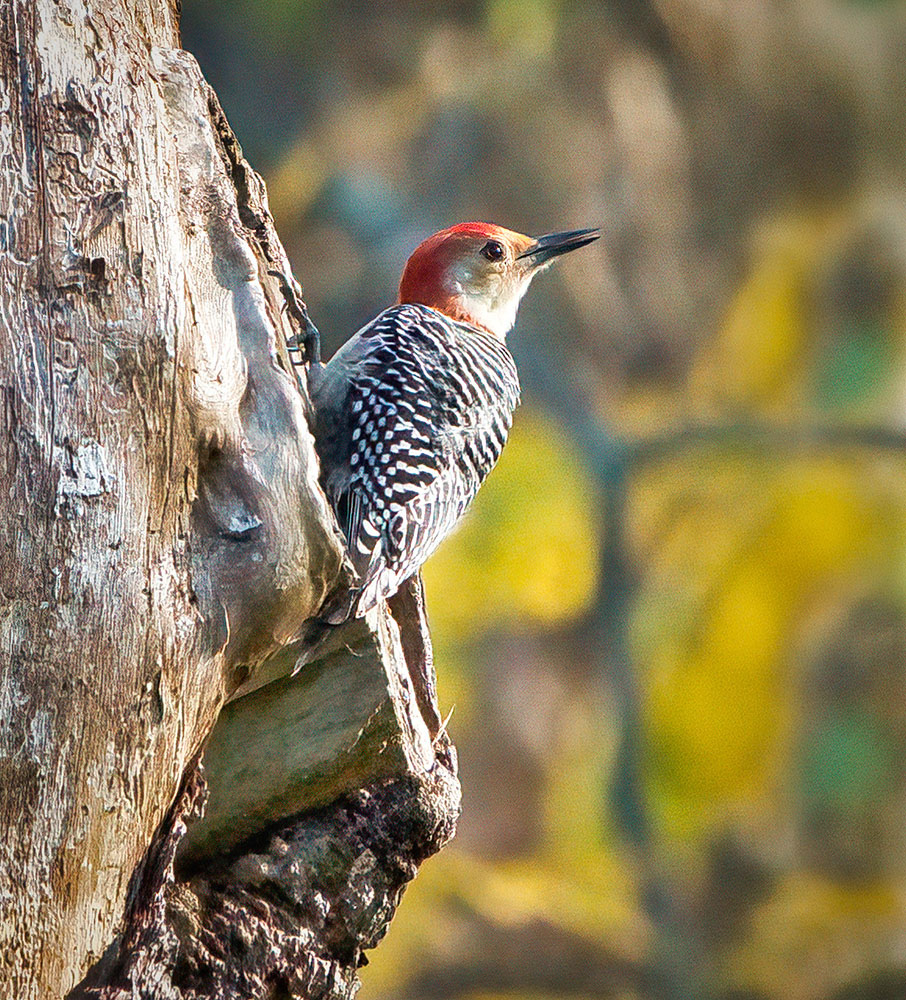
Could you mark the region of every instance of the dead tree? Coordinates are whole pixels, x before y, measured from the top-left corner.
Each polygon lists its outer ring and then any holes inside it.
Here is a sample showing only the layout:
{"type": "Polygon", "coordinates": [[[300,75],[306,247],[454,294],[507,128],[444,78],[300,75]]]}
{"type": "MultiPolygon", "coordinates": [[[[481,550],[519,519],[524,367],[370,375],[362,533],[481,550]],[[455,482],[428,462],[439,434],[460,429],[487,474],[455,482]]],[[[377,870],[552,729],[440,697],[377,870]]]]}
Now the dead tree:
{"type": "Polygon", "coordinates": [[[319,487],[306,407],[283,344],[293,325],[274,272],[289,273],[258,176],[251,171],[195,61],[178,46],[177,0],[10,0],[0,7],[0,394],[0,996],[28,1000],[64,997],[351,997],[363,949],[377,942],[417,865],[451,836],[459,804],[453,752],[437,725],[427,633],[415,584],[386,609],[325,637],[306,625],[329,594],[347,582],[341,539],[319,487]]]}

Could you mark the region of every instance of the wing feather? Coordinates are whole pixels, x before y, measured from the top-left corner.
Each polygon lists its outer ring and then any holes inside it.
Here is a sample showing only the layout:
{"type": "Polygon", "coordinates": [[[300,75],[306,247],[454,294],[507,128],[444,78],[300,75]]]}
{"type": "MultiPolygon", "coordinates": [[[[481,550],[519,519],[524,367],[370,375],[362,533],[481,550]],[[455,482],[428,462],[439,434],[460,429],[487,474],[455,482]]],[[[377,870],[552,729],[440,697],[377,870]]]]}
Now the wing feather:
{"type": "Polygon", "coordinates": [[[350,556],[361,581],[355,611],[360,615],[382,597],[389,596],[418,569],[457,524],[501,452],[519,396],[515,365],[504,345],[484,331],[455,322],[428,307],[407,305],[389,309],[358,334],[345,353],[356,360],[348,365],[350,438],[349,466],[340,495],[332,497],[347,538],[350,556]]]}

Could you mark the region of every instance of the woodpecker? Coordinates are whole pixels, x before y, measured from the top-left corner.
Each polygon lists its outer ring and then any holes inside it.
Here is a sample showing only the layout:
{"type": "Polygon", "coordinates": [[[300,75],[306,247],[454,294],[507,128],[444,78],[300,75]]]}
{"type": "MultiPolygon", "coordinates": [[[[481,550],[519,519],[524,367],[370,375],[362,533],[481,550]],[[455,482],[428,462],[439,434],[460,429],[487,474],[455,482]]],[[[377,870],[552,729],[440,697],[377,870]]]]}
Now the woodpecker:
{"type": "Polygon", "coordinates": [[[515,321],[518,306],[533,277],[558,257],[595,241],[600,231],[591,228],[530,238],[491,223],[460,224],[433,234],[415,249],[403,270],[397,302],[357,332],[324,367],[317,358],[310,363],[309,383],[314,409],[313,425],[323,487],[344,533],[357,584],[346,600],[323,611],[323,621],[334,623],[362,615],[416,573],[461,518],[502,451],[521,393],[516,367],[504,340],[515,321]]]}

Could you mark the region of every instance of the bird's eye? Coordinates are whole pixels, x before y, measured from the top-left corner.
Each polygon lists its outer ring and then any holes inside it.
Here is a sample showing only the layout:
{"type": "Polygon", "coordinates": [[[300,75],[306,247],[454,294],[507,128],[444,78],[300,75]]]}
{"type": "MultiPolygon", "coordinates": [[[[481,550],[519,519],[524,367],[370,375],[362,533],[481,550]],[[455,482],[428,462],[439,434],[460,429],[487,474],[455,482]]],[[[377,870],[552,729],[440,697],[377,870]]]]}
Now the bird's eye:
{"type": "Polygon", "coordinates": [[[503,245],[499,241],[490,240],[482,248],[480,252],[483,257],[490,261],[499,261],[504,257],[505,253],[503,245]]]}

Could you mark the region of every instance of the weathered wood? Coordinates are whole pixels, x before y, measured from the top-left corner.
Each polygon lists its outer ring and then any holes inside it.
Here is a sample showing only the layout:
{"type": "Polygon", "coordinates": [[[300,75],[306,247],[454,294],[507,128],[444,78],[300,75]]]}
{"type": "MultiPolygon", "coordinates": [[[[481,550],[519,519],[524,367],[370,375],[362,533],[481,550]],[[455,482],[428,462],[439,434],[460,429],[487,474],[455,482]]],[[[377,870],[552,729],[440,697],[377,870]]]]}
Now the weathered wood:
{"type": "Polygon", "coordinates": [[[428,625],[424,589],[421,574],[417,573],[402,584],[398,592],[388,600],[388,608],[399,629],[403,654],[410,674],[417,704],[432,736],[436,737],[441,732],[443,724],[439,714],[432,644],[428,625]]]}
{"type": "Polygon", "coordinates": [[[395,624],[385,613],[373,612],[368,618],[334,630],[320,657],[289,677],[296,659],[282,654],[274,659],[284,675],[231,702],[223,710],[205,750],[205,768],[210,792],[204,817],[191,826],[179,852],[183,864],[194,864],[222,853],[296,813],[324,805],[380,779],[427,773],[434,766],[435,750],[417,704],[395,624]]]}
{"type": "Polygon", "coordinates": [[[237,1000],[272,997],[318,1000],[352,1000],[358,988],[356,969],[364,962],[363,951],[378,944],[417,866],[451,839],[459,806],[459,784],[452,770],[439,763],[429,773],[397,779],[360,790],[322,810],[306,814],[247,845],[247,851],[214,861],[185,881],[172,879],[172,864],[182,825],[200,805],[205,789],[200,772],[191,773],[134,879],[123,934],[67,1000],[237,1000]]]}
{"type": "MultiPolygon", "coordinates": [[[[328,804],[318,818],[296,817],[286,837],[307,857],[309,885],[334,886],[304,903],[297,888],[291,916],[269,911],[262,880],[244,880],[241,854],[223,862],[222,849],[237,845],[220,818],[224,844],[210,830],[190,884],[172,879],[172,859],[203,788],[195,763],[224,702],[270,659],[310,657],[303,623],[347,577],[337,528],[320,490],[305,405],[282,346],[290,331],[278,283],[268,272],[289,269],[266,208],[263,184],[248,167],[193,59],[179,49],[173,4],[160,0],[92,0],[72,6],[48,0],[9,0],[0,11],[0,637],[0,996],[27,1000],[62,996],[90,969],[96,995],[113,996],[126,969],[135,996],[253,996],[267,970],[226,942],[233,993],[195,977],[192,993],[173,993],[174,961],[216,950],[226,907],[241,906],[260,934],[284,934],[279,975],[290,981],[294,963],[333,954],[349,992],[357,953],[378,924],[354,926],[340,944],[323,936],[341,922],[350,886],[318,869],[333,848],[305,846],[308,835],[345,837],[365,816],[378,837],[384,807],[428,830],[385,851],[387,862],[348,870],[366,899],[369,879],[385,879],[389,901],[422,855],[450,834],[457,805],[453,773],[436,762],[402,680],[400,646],[383,611],[375,617],[361,666],[375,687],[360,706],[379,706],[399,742],[396,767],[376,753],[370,773],[365,754],[349,780],[321,783],[317,796],[299,791],[315,774],[301,753],[281,807],[279,787],[264,788],[243,833],[268,840],[267,823],[361,783],[345,802],[328,804]],[[292,922],[307,905],[322,914],[294,958],[292,922]],[[409,761],[414,766],[390,785],[374,785],[409,761]]],[[[269,736],[303,747],[316,705],[292,714],[292,699],[322,683],[302,674],[224,716],[253,731],[256,709],[284,714],[269,736]]],[[[233,771],[212,764],[212,802],[227,803],[233,771]]],[[[245,795],[263,771],[246,773],[245,795]]]]}

